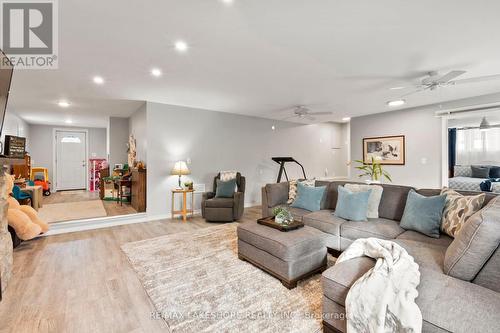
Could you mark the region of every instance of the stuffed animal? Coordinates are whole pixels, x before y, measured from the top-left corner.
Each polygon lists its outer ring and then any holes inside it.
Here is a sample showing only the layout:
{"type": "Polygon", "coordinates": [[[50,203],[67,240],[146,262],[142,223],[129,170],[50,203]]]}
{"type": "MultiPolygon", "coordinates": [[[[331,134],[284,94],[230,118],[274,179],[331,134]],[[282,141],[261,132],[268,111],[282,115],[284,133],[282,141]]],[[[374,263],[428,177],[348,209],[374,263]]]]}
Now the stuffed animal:
{"type": "Polygon", "coordinates": [[[5,191],[2,195],[8,202],[8,208],[7,215],[8,223],[15,231],[18,237],[23,240],[27,240],[32,239],[41,234],[47,232],[49,228],[48,224],[39,219],[36,211],[32,207],[24,205],[20,205],[17,200],[9,195],[12,191],[14,184],[14,176],[7,174],[4,175],[6,184],[5,191]]]}

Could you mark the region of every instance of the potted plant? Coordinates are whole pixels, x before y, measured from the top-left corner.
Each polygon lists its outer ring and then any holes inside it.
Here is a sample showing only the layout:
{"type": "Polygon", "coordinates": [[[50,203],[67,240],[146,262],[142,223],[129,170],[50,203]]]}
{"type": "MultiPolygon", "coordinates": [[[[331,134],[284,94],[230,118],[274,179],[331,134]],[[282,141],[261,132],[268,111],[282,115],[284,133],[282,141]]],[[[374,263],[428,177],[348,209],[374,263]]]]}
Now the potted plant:
{"type": "Polygon", "coordinates": [[[283,207],[278,207],[273,209],[273,214],[275,217],[275,221],[280,224],[288,225],[294,221],[293,217],[289,210],[283,207]]]}
{"type": "Polygon", "coordinates": [[[193,182],[191,181],[188,181],[184,182],[184,188],[188,190],[192,190],[193,188],[193,182]]]}
{"type": "Polygon", "coordinates": [[[391,182],[392,182],[390,175],[387,171],[383,170],[380,160],[371,157],[371,164],[365,163],[361,160],[354,160],[361,165],[354,167],[363,172],[359,177],[369,176],[370,180],[365,181],[368,183],[380,183],[381,178],[384,178],[391,182]]]}

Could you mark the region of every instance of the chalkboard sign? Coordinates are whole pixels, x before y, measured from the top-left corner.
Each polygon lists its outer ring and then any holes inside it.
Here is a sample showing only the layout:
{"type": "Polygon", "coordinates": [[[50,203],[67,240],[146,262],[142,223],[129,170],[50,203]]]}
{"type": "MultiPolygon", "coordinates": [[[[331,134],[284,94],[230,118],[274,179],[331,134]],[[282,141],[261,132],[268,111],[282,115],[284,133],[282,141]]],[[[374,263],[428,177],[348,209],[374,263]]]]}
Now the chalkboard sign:
{"type": "Polygon", "coordinates": [[[9,157],[14,158],[24,158],[25,152],[25,150],[26,138],[22,137],[19,137],[7,135],[5,137],[5,149],[4,154],[9,157]]]}

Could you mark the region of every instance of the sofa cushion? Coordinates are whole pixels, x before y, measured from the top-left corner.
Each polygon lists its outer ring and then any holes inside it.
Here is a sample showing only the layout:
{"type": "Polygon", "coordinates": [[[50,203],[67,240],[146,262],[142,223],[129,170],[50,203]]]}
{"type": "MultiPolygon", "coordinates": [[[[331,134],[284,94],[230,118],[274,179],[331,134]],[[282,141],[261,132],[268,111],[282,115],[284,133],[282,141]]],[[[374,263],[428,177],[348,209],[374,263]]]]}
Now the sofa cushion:
{"type": "Polygon", "coordinates": [[[341,236],[348,239],[353,240],[360,238],[364,238],[373,237],[385,239],[393,239],[405,231],[396,221],[382,218],[376,219],[370,219],[365,222],[359,222],[347,221],[341,225],[341,236]]]}
{"type": "Polygon", "coordinates": [[[280,182],[282,183],[268,184],[264,187],[267,195],[267,201],[268,207],[273,207],[287,202],[288,198],[289,182],[280,182]]]}
{"type": "MultiPolygon", "coordinates": [[[[500,297],[493,291],[446,275],[433,269],[420,265],[421,280],[417,290],[419,294],[415,301],[421,310],[424,322],[429,324],[424,326],[436,328],[436,331],[443,330],[453,332],[500,332],[500,322],[497,317],[500,306],[500,297]],[[455,309],[449,312],[445,309],[455,309]]],[[[322,280],[324,296],[345,307],[345,299],[350,288],[354,282],[374,266],[375,261],[367,257],[360,257],[337,264],[324,272],[322,280]]]]}
{"type": "Polygon", "coordinates": [[[442,218],[443,210],[445,206],[446,199],[446,195],[435,196],[427,197],[419,194],[412,189],[408,194],[406,205],[403,216],[401,220],[401,227],[407,230],[412,230],[420,232],[430,237],[439,238],[440,232],[439,233],[442,218]]]}
{"type": "Polygon", "coordinates": [[[499,246],[500,242],[500,196],[488,202],[488,205],[470,217],[454,240],[447,249],[444,263],[445,273],[454,277],[467,281],[472,281],[499,246]]]}
{"type": "Polygon", "coordinates": [[[472,282],[479,285],[497,292],[500,293],[500,247],[499,247],[477,275],[472,282]]]}
{"type": "Polygon", "coordinates": [[[321,204],[325,196],[326,186],[322,186],[318,187],[308,186],[299,182],[297,185],[297,194],[296,198],[292,204],[290,205],[291,207],[305,209],[311,211],[319,211],[321,208],[321,204]]]}
{"type": "Polygon", "coordinates": [[[333,235],[340,236],[340,225],[347,221],[338,217],[334,216],[332,210],[322,210],[315,212],[304,215],[302,221],[304,224],[315,228],[329,234],[333,235]]]}
{"type": "Polygon", "coordinates": [[[315,186],[315,179],[309,180],[306,179],[301,181],[295,180],[291,180],[289,183],[289,192],[288,197],[287,204],[292,204],[295,200],[297,195],[298,185],[299,182],[304,185],[306,186],[313,187],[315,186]]]}
{"type": "Polygon", "coordinates": [[[469,217],[482,208],[485,199],[485,195],[484,193],[472,196],[465,196],[449,188],[444,188],[440,193],[446,195],[446,202],[441,225],[441,231],[453,237],[460,231],[460,229],[469,217]]]}
{"type": "Polygon", "coordinates": [[[345,306],[345,300],[350,287],[375,264],[375,260],[368,257],[359,257],[336,264],[322,273],[323,292],[325,296],[343,306],[345,306]]]}
{"type": "Polygon", "coordinates": [[[418,232],[410,230],[408,230],[397,236],[397,239],[407,240],[411,240],[428,244],[440,246],[447,248],[451,243],[454,239],[447,235],[441,234],[439,238],[432,238],[418,232]]]}
{"type": "Polygon", "coordinates": [[[212,198],[214,199],[209,199],[205,201],[205,205],[206,207],[215,208],[232,208],[234,204],[234,202],[233,198],[212,198]]]}
{"type": "Polygon", "coordinates": [[[237,228],[238,239],[285,261],[293,261],[303,256],[325,247],[325,234],[314,228],[306,226],[302,228],[288,232],[282,232],[276,229],[261,225],[253,221],[239,224],[237,228]]]}
{"type": "Polygon", "coordinates": [[[388,185],[382,185],[383,189],[382,198],[379,207],[379,217],[392,220],[400,221],[402,217],[406,203],[408,192],[413,188],[408,186],[388,185]]]}
{"type": "Polygon", "coordinates": [[[347,184],[343,186],[352,192],[362,192],[371,191],[368,202],[367,218],[377,218],[380,216],[378,211],[383,191],[383,187],[379,185],[352,184],[347,184]]]}
{"type": "Polygon", "coordinates": [[[366,191],[358,192],[354,192],[342,186],[338,186],[338,199],[334,214],[338,217],[348,220],[355,221],[367,221],[368,204],[371,192],[371,188],[366,191]]]}
{"type": "Polygon", "coordinates": [[[446,248],[442,246],[411,240],[397,239],[393,241],[402,246],[421,268],[425,268],[433,270],[438,272],[443,273],[443,265],[446,248]]]}

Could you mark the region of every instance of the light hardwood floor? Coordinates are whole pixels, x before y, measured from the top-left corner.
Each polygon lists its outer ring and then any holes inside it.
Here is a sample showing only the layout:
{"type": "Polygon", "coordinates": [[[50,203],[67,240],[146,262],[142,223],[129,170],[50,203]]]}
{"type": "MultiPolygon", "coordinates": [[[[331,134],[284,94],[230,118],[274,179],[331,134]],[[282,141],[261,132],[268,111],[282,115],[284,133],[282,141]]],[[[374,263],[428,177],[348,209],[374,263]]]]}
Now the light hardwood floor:
{"type": "MultiPolygon", "coordinates": [[[[49,196],[43,196],[43,204],[51,204],[69,202],[76,202],[94,200],[99,200],[99,193],[82,190],[74,190],[70,191],[60,191],[53,193],[49,196]]],[[[135,209],[128,203],[119,204],[115,201],[102,201],[104,208],[106,212],[107,216],[117,216],[124,215],[133,214],[137,213],[135,209]]]]}
{"type": "MultiPolygon", "coordinates": [[[[24,243],[14,251],[14,272],[0,306],[0,332],[169,332],[168,328],[164,321],[151,318],[151,313],[154,309],[137,276],[120,247],[124,243],[157,237],[164,235],[219,225],[205,222],[201,217],[197,216],[185,223],[179,220],[165,220],[45,237],[24,243]]],[[[261,214],[260,207],[246,208],[242,221],[258,219],[261,214]]]]}

